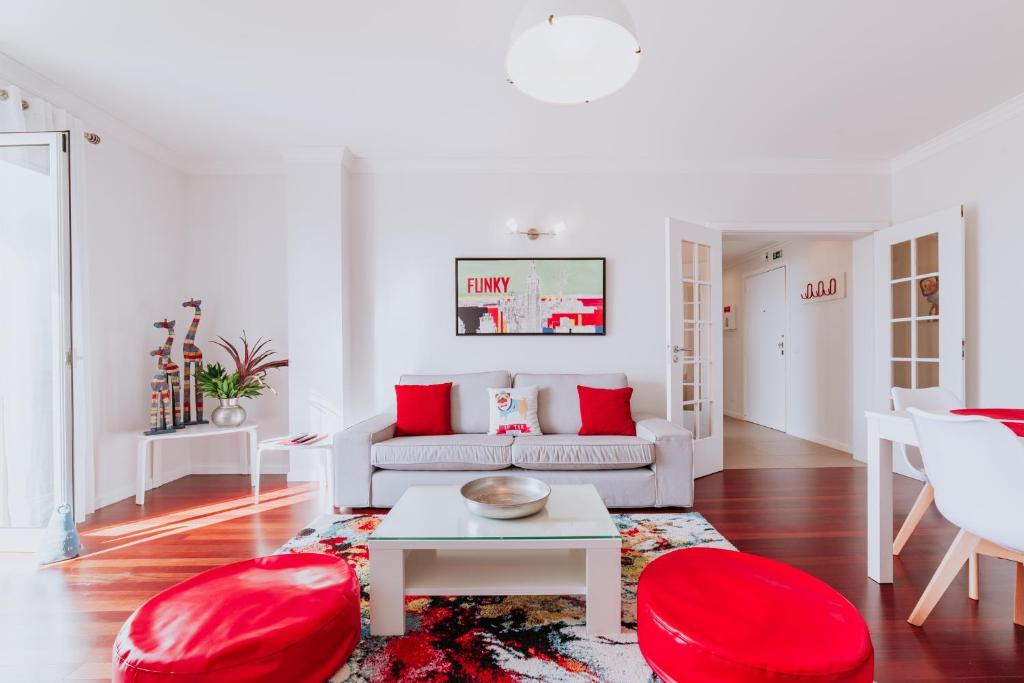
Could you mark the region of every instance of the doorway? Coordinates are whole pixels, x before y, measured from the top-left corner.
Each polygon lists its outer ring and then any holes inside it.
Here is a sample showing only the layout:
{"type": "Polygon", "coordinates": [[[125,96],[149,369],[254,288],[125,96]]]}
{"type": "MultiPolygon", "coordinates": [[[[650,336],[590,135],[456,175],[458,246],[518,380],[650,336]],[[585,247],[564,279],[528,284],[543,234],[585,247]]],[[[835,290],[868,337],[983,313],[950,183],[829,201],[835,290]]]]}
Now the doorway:
{"type": "Polygon", "coordinates": [[[0,551],[16,552],[37,551],[44,527],[57,505],[71,500],[70,240],[68,155],[66,133],[4,133],[0,135],[0,291],[18,294],[5,299],[5,316],[18,323],[7,325],[0,331],[0,551]]]}
{"type": "Polygon", "coordinates": [[[859,234],[725,234],[723,241],[723,309],[725,317],[723,343],[725,420],[724,425],[724,469],[850,467],[860,465],[852,456],[852,423],[854,310],[848,285],[853,269],[853,241],[859,234]],[[809,284],[815,296],[805,295],[809,284]]]}
{"type": "Polygon", "coordinates": [[[743,317],[745,332],[743,339],[744,359],[744,387],[746,419],[750,422],[782,432],[786,431],[787,382],[785,348],[786,322],[786,266],[778,266],[765,271],[752,274],[744,277],[744,296],[743,317]]]}

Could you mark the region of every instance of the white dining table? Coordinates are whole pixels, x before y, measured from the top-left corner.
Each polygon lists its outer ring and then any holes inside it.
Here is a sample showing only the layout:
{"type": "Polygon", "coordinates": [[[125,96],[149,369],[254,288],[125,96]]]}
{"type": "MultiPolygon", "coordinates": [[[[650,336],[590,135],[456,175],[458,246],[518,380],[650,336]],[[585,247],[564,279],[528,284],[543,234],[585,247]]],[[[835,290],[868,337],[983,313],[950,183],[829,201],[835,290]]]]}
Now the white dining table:
{"type": "Polygon", "coordinates": [[[867,560],[867,576],[878,583],[893,583],[893,444],[897,443],[918,446],[917,437],[910,414],[905,411],[867,411],[867,539],[868,543],[867,560]]]}
{"type": "Polygon", "coordinates": [[[893,583],[893,443],[917,445],[916,433],[909,413],[902,411],[866,411],[867,429],[867,576],[878,583],[893,583]]]}

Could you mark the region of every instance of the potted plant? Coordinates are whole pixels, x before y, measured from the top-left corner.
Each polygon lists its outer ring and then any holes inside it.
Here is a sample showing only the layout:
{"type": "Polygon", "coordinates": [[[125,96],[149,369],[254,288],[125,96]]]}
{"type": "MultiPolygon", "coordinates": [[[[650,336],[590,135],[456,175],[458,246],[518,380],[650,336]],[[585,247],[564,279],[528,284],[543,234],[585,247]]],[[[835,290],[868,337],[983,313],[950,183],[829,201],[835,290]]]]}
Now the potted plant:
{"type": "Polygon", "coordinates": [[[265,347],[271,340],[258,339],[251,348],[244,332],[241,337],[242,351],[223,337],[213,343],[224,349],[234,361],[236,369],[229,373],[219,362],[204,366],[197,375],[197,384],[204,394],[220,399],[220,405],[215,408],[210,419],[218,427],[237,427],[246,420],[246,411],[239,403],[239,398],[255,398],[261,395],[264,389],[273,390],[265,380],[268,370],[288,366],[288,359],[269,360],[276,352],[265,347]]]}

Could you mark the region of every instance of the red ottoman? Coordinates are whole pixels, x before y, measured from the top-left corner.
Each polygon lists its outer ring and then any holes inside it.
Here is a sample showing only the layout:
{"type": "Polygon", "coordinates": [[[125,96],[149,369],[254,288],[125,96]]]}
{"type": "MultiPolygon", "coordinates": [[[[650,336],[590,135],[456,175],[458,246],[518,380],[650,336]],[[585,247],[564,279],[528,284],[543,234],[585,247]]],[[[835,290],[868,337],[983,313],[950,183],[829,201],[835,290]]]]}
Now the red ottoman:
{"type": "Polygon", "coordinates": [[[671,552],[652,561],[641,574],[637,592],[637,626],[640,651],[657,675],[667,683],[732,682],[872,682],[873,673],[873,650],[868,629],[854,606],[825,583],[789,565],[750,554],[721,549],[695,548],[671,552]]]}
{"type": "Polygon", "coordinates": [[[206,682],[277,681],[324,683],[348,658],[358,642],[360,633],[359,581],[346,561],[323,554],[299,553],[256,558],[205,571],[157,594],[137,609],[121,628],[113,648],[113,681],[135,682],[194,683],[206,682]]]}

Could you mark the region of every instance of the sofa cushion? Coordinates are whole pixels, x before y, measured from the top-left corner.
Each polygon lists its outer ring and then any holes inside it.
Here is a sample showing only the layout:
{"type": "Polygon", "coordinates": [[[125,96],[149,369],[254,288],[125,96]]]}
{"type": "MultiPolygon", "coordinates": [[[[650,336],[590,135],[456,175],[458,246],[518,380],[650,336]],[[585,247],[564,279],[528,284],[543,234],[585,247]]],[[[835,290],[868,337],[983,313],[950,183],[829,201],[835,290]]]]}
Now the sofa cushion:
{"type": "Polygon", "coordinates": [[[538,414],[541,430],[546,434],[568,434],[575,435],[580,431],[581,423],[577,386],[581,385],[589,387],[612,389],[621,388],[628,386],[626,375],[621,373],[595,374],[533,374],[522,373],[515,375],[512,387],[536,385],[539,387],[538,406],[538,414]]]}
{"type": "Polygon", "coordinates": [[[519,468],[541,470],[587,470],[628,469],[648,466],[654,461],[654,447],[652,443],[637,437],[621,436],[582,436],[554,434],[556,435],[524,436],[516,437],[511,448],[512,464],[519,468]]]}
{"type": "Polygon", "coordinates": [[[396,413],[395,436],[444,435],[451,434],[451,382],[434,385],[396,385],[396,413]]]}
{"type": "Polygon", "coordinates": [[[451,397],[451,428],[454,433],[486,434],[489,426],[488,388],[512,386],[509,371],[492,371],[488,372],[457,374],[433,375],[402,375],[398,384],[428,385],[452,382],[451,397]]]}
{"type": "Polygon", "coordinates": [[[375,467],[386,469],[409,470],[493,470],[507,468],[511,463],[511,448],[513,437],[508,435],[462,434],[438,436],[397,437],[374,444],[371,450],[370,460],[375,467]]]}
{"type": "Polygon", "coordinates": [[[616,389],[603,389],[581,386],[577,386],[582,424],[579,435],[613,435],[636,436],[635,424],[632,418],[630,402],[633,391],[632,387],[616,389]]]}

